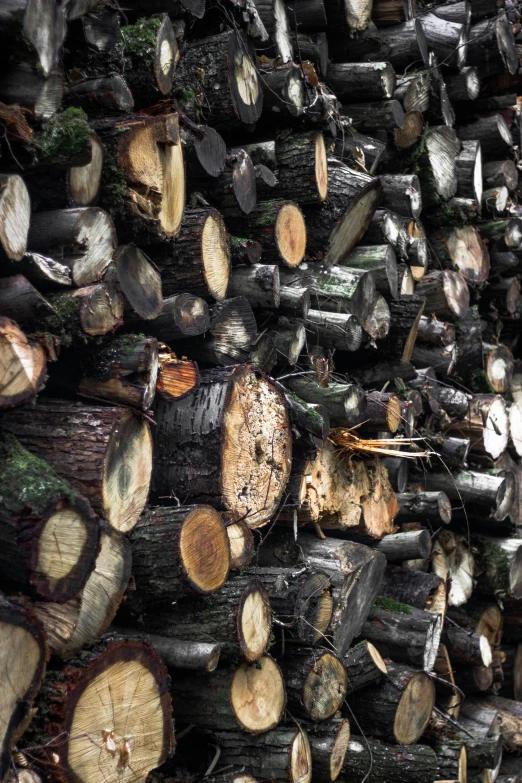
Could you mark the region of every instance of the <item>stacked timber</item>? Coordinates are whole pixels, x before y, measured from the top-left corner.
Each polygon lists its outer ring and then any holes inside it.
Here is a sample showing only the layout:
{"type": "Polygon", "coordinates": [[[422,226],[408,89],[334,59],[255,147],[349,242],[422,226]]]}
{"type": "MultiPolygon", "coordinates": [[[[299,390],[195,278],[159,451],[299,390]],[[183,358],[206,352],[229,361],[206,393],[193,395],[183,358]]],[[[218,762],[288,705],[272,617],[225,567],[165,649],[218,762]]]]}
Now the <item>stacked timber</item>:
{"type": "Polygon", "coordinates": [[[514,2],[482,0],[425,4],[410,0],[131,0],[123,6],[100,0],[13,0],[0,6],[0,661],[0,783],[255,783],[267,780],[283,783],[504,783],[522,780],[522,187],[519,183],[522,13],[514,2]]]}

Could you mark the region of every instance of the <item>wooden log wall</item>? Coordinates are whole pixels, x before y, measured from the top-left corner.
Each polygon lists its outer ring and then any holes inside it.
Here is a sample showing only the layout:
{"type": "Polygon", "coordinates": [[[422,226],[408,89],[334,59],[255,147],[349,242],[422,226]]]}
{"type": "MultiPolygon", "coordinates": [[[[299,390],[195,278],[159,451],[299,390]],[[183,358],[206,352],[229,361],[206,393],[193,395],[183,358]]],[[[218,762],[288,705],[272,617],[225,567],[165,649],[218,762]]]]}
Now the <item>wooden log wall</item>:
{"type": "Polygon", "coordinates": [[[521,158],[522,6],[509,0],[170,0],[12,0],[0,8],[0,783],[332,783],[511,783],[522,780],[522,209],[521,158]]]}

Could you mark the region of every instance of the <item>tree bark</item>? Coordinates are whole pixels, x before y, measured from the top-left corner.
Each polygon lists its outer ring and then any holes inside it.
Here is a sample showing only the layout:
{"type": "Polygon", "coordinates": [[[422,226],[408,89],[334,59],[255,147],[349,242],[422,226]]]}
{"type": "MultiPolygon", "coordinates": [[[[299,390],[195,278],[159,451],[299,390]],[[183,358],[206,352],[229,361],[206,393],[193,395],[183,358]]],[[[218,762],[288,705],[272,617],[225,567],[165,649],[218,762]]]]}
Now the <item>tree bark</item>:
{"type": "Polygon", "coordinates": [[[277,310],[280,305],[280,283],[279,270],[277,266],[262,263],[246,267],[233,267],[227,292],[230,297],[245,296],[253,308],[265,308],[271,310],[277,310]]]}
{"type": "Polygon", "coordinates": [[[469,291],[466,281],[460,273],[448,270],[430,272],[415,286],[415,293],[426,299],[426,311],[434,314],[442,319],[457,320],[465,316],[469,308],[469,291]]]}
{"type": "Polygon", "coordinates": [[[210,328],[210,314],[208,304],[200,297],[187,293],[182,293],[166,297],[162,302],[162,309],[158,316],[152,321],[144,320],[137,318],[129,312],[125,320],[126,326],[136,332],[144,330],[160,339],[169,342],[204,334],[210,328]]]}
{"type": "Polygon", "coordinates": [[[331,64],[328,69],[326,76],[327,80],[340,100],[347,103],[360,100],[369,101],[378,101],[390,99],[394,91],[396,79],[393,67],[388,63],[353,63],[331,64]]]}
{"type": "Polygon", "coordinates": [[[404,124],[404,111],[401,104],[397,101],[392,99],[384,101],[374,102],[345,104],[343,107],[343,116],[350,118],[352,124],[359,133],[372,133],[372,131],[393,128],[402,128],[404,124]]]}
{"type": "Polygon", "coordinates": [[[354,783],[419,783],[431,783],[435,779],[437,768],[437,757],[432,749],[424,745],[409,745],[406,754],[402,748],[364,737],[352,736],[341,774],[354,783]]]}
{"type": "Polygon", "coordinates": [[[285,199],[294,200],[299,204],[317,203],[325,200],[328,190],[328,172],[326,152],[323,134],[317,131],[291,135],[287,133],[280,136],[276,139],[275,151],[278,168],[279,190],[281,196],[285,199]]]}
{"type": "Polygon", "coordinates": [[[347,698],[353,693],[363,689],[370,685],[381,682],[387,673],[387,668],[380,654],[374,645],[367,641],[363,641],[348,650],[343,657],[343,663],[345,667],[347,675],[347,698]]]}
{"type": "Polygon", "coordinates": [[[362,629],[361,635],[375,645],[384,657],[419,667],[430,673],[436,658],[442,629],[442,615],[430,612],[422,611],[397,602],[390,598],[378,598],[362,629]]]}
{"type": "Polygon", "coordinates": [[[428,46],[434,51],[438,59],[448,66],[459,69],[466,65],[466,55],[468,40],[467,23],[461,23],[440,17],[432,13],[422,15],[421,21],[428,46]]]}
{"type": "Polygon", "coordinates": [[[258,527],[267,523],[278,505],[289,475],[291,456],[290,432],[284,403],[280,395],[270,383],[247,367],[211,370],[201,374],[201,387],[177,402],[160,401],[157,408],[157,451],[154,489],[157,494],[169,496],[173,491],[182,498],[208,503],[232,512],[232,522],[244,516],[250,527],[258,527]]]}
{"type": "Polygon", "coordinates": [[[366,415],[366,397],[363,389],[356,384],[346,384],[330,382],[327,387],[322,387],[313,377],[292,377],[285,381],[287,387],[308,403],[321,405],[327,410],[333,424],[353,426],[362,422],[366,415]]]}
{"type": "Polygon", "coordinates": [[[438,526],[441,522],[444,524],[449,524],[452,516],[451,505],[448,495],[443,491],[405,493],[397,495],[397,500],[400,508],[399,515],[399,519],[405,520],[427,520],[438,526]]]}
{"type": "Polygon", "coordinates": [[[254,210],[246,217],[235,209],[234,213],[230,210],[225,211],[226,221],[232,232],[238,234],[245,232],[248,236],[261,244],[263,263],[283,265],[292,268],[298,266],[304,258],[307,239],[307,231],[302,212],[296,203],[290,201],[274,200],[259,202],[254,210]]]}
{"type": "Polygon", "coordinates": [[[494,114],[487,117],[483,117],[468,125],[459,127],[458,130],[459,137],[463,140],[475,140],[480,142],[483,159],[488,160],[498,158],[499,154],[506,153],[510,153],[514,142],[510,131],[502,115],[500,114],[494,114]]]}
{"type": "Polygon", "coordinates": [[[383,585],[381,589],[381,595],[403,604],[419,609],[441,614],[445,614],[447,598],[446,593],[446,586],[442,579],[433,574],[427,574],[417,571],[410,571],[400,568],[387,568],[383,585]]]}
{"type": "Polygon", "coordinates": [[[132,244],[118,247],[113,257],[116,273],[116,277],[121,289],[135,314],[140,318],[146,320],[154,320],[160,315],[163,303],[162,298],[162,286],[160,270],[141,250],[132,244]]]}
{"type": "Polygon", "coordinates": [[[147,501],[152,465],[152,441],[148,422],[127,408],[86,406],[57,400],[40,400],[31,410],[30,418],[25,408],[11,411],[2,421],[3,428],[15,435],[25,447],[37,456],[48,461],[58,474],[69,482],[90,501],[94,509],[116,529],[125,532],[131,531],[147,501]]]}
{"type": "Polygon", "coordinates": [[[489,667],[492,662],[492,653],[490,644],[485,636],[475,633],[470,633],[457,627],[449,626],[444,630],[443,637],[443,641],[446,645],[452,661],[453,662],[477,666],[489,667]]]}
{"type": "Polygon", "coordinates": [[[385,555],[387,561],[393,563],[419,559],[424,559],[429,557],[431,550],[431,539],[428,529],[417,530],[392,534],[386,536],[380,541],[374,544],[375,548],[380,552],[385,555]]]}

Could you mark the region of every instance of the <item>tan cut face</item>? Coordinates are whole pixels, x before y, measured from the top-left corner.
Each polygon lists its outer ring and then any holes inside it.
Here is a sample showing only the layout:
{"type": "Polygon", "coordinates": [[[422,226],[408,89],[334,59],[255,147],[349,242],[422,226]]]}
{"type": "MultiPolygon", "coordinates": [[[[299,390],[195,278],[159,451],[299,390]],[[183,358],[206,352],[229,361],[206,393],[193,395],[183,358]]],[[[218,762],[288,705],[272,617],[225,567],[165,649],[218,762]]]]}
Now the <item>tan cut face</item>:
{"type": "Polygon", "coordinates": [[[244,104],[249,105],[255,105],[259,96],[259,84],[256,70],[250,58],[245,52],[237,51],[234,58],[234,68],[236,80],[236,84],[239,95],[244,104]]]}

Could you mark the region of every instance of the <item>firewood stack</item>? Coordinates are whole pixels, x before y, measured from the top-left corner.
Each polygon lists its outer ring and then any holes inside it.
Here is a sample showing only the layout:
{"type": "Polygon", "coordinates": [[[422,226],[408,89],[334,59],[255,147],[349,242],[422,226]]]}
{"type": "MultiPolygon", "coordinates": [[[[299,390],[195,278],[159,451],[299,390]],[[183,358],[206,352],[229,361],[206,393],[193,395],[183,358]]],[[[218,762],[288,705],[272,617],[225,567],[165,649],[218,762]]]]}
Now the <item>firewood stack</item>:
{"type": "Polygon", "coordinates": [[[522,780],[522,318],[522,188],[519,184],[522,22],[516,3],[482,0],[429,4],[414,0],[131,0],[123,6],[100,0],[17,0],[0,6],[0,645],[2,680],[0,783],[194,783],[331,783],[513,782],[522,780]]]}

